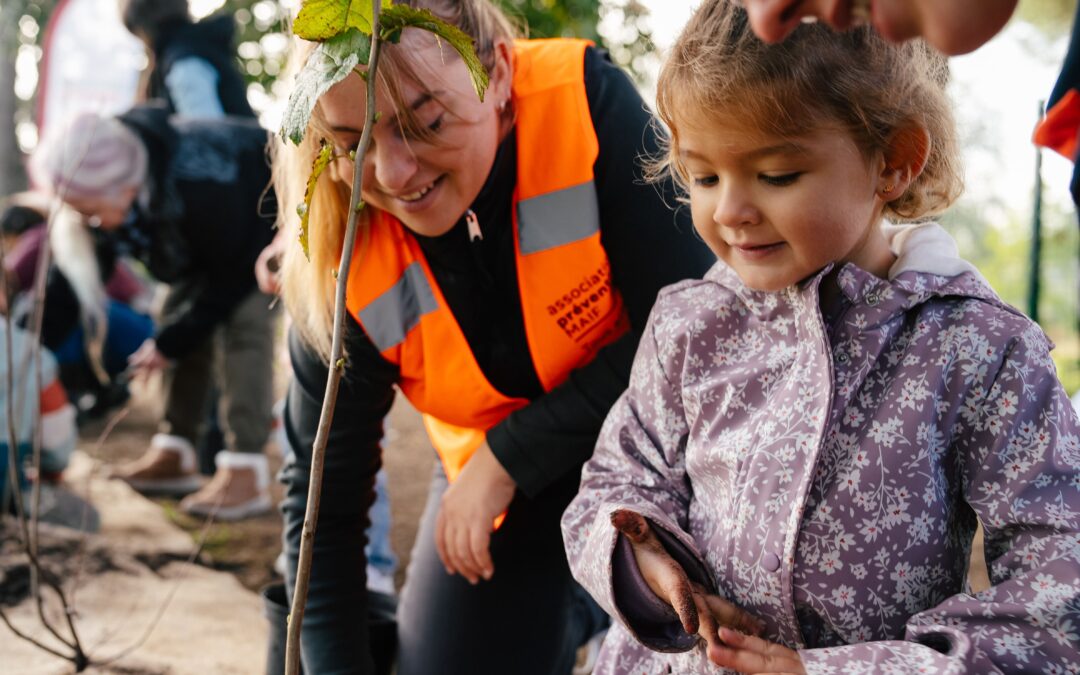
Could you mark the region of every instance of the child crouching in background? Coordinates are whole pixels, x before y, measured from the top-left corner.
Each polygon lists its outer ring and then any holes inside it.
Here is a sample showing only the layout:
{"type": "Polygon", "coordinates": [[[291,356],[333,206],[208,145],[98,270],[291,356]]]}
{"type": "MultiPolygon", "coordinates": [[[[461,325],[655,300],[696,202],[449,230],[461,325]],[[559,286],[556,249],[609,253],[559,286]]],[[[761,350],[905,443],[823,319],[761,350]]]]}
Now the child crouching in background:
{"type": "Polygon", "coordinates": [[[816,23],[801,26],[781,45],[765,45],[751,33],[745,12],[724,0],[705,0],[672,49],[659,81],[658,110],[671,129],[670,168],[688,195],[695,227],[721,260],[705,277],[662,290],[639,347],[629,389],[611,411],[576,498],[563,516],[563,530],[573,574],[617,620],[603,647],[597,673],[709,672],[709,662],[744,673],[1077,672],[1080,659],[1080,425],[1054,370],[1048,340],[1038,326],[999,299],[931,217],[947,208],[961,190],[954,124],[945,93],[946,63],[922,43],[888,44],[866,27],[839,34],[816,23]],[[991,589],[971,596],[965,577],[976,523],[984,524],[991,589]]]}

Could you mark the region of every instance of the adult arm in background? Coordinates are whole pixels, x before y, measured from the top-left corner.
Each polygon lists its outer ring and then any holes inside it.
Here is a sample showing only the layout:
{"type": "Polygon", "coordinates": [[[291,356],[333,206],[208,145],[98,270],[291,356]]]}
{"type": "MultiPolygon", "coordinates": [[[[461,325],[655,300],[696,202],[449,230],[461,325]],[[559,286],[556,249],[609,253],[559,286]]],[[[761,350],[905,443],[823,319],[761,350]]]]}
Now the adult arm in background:
{"type": "MultiPolygon", "coordinates": [[[[349,316],[345,336],[348,358],[328,439],[311,579],[302,633],[302,651],[306,673],[369,673],[372,669],[367,629],[367,593],[364,575],[366,531],[369,524],[368,511],[374,500],[374,478],[381,465],[380,443],[383,433],[383,421],[393,402],[397,369],[381,357],[354,320],[349,316]]],[[[318,425],[328,373],[327,365],[304,344],[294,329],[289,332],[289,348],[294,375],[289,388],[284,417],[285,429],[293,454],[280,473],[287,488],[282,506],[284,522],[284,550],[287,558],[286,587],[290,600],[295,580],[310,474],[310,456],[318,425]]]]}
{"type": "Polygon", "coordinates": [[[686,278],[700,278],[716,259],[696,235],[686,210],[673,210],[677,204],[672,182],[645,183],[642,160],[661,153],[658,128],[629,77],[598,50],[587,49],[585,59],[586,92],[599,143],[599,154],[594,167],[601,222],[601,240],[612,266],[613,284],[621,292],[632,326],[624,336],[599,351],[591,363],[572,372],[564,383],[522,408],[488,431],[487,441],[493,453],[517,485],[527,495],[534,496],[557,479],[578,468],[592,453],[598,432],[611,406],[627,386],[630,369],[641,333],[660,288],[686,278]]]}

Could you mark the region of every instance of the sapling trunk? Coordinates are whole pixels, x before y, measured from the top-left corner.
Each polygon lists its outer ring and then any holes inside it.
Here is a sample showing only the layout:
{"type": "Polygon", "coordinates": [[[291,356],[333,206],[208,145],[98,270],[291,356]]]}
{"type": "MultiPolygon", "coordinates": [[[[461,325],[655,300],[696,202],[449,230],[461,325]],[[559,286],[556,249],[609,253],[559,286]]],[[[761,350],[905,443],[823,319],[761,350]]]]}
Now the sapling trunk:
{"type": "Polygon", "coordinates": [[[380,51],[379,20],[381,5],[380,0],[372,0],[371,41],[369,63],[366,78],[366,119],[354,160],[353,182],[343,247],[336,278],[332,341],[326,389],[315,440],[312,449],[308,495],[302,532],[299,558],[288,625],[286,649],[286,675],[300,675],[300,637],[305,606],[308,593],[315,532],[319,509],[326,448],[344,366],[342,358],[346,305],[346,291],[357,228],[358,212],[363,184],[363,163],[371,141],[372,130],[376,115],[376,72],[380,51]]]}

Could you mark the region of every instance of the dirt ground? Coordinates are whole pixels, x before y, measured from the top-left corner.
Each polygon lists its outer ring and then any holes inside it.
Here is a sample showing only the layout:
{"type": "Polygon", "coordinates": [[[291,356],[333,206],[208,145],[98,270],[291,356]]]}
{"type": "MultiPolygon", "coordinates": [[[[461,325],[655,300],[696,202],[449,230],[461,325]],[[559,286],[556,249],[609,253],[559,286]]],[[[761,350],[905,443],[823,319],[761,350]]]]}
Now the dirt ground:
{"type": "MultiPolygon", "coordinates": [[[[402,584],[418,521],[424,505],[434,453],[427,439],[418,415],[400,395],[390,417],[384,459],[388,475],[392,514],[392,545],[400,561],[396,579],[398,589],[402,584]]],[[[273,570],[274,561],[281,549],[282,519],[276,510],[263,516],[236,523],[215,523],[204,546],[205,560],[215,568],[233,573],[244,586],[255,591],[280,577],[273,570]]],[[[112,416],[86,424],[80,431],[80,447],[93,457],[107,464],[117,464],[139,457],[146,448],[153,433],[160,411],[155,401],[159,399],[153,389],[136,387],[127,410],[101,443],[99,439],[112,416]]],[[[197,537],[203,522],[178,511],[176,499],[156,499],[173,522],[197,537]]],[[[276,444],[271,441],[266,448],[273,474],[282,463],[276,444]]],[[[271,489],[275,504],[281,500],[283,488],[274,480],[271,489]]]]}

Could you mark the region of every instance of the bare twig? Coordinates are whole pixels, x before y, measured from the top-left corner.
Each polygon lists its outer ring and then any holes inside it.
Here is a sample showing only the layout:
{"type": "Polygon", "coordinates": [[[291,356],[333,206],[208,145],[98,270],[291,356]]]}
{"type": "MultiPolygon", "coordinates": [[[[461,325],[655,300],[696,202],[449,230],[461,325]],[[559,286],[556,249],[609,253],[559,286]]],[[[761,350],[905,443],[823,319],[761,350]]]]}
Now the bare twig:
{"type": "MultiPolygon", "coordinates": [[[[31,586],[41,623],[53,636],[63,644],[78,651],[76,646],[61,636],[45,615],[38,582],[40,565],[37,559],[35,548],[31,546],[31,532],[22,502],[22,488],[18,479],[19,462],[17,458],[19,445],[16,429],[16,419],[15,406],[16,395],[14,378],[15,364],[13,353],[13,326],[10,309],[4,312],[6,335],[5,344],[7,401],[6,406],[8,437],[8,471],[10,475],[11,495],[14,504],[23,546],[30,562],[31,578],[31,586]]],[[[6,270],[3,266],[6,252],[0,240],[0,291],[6,300],[8,294],[6,270]]]]}
{"type": "MultiPolygon", "coordinates": [[[[98,665],[108,665],[130,654],[142,646],[153,632],[171,603],[185,578],[181,577],[176,580],[155,615],[150,621],[142,635],[133,644],[110,657],[99,659],[95,658],[94,663],[98,665]]],[[[202,528],[198,542],[186,560],[186,564],[193,564],[203,549],[214,524],[217,508],[216,506],[208,516],[202,528]]]]}
{"type": "MultiPolygon", "coordinates": [[[[70,611],[77,614],[77,594],[82,579],[83,563],[89,534],[87,528],[91,499],[91,479],[98,463],[95,462],[94,470],[87,472],[83,491],[85,500],[79,529],[82,533],[75,559],[74,568],[75,572],[71,584],[71,603],[70,611]]],[[[130,403],[112,416],[99,436],[96,442],[94,456],[100,456],[106,439],[110,436],[116,425],[130,413],[131,407],[130,403]]]]}
{"type": "Polygon", "coordinates": [[[0,619],[14,635],[32,644],[36,647],[48,653],[68,661],[75,661],[74,655],[65,654],[41,642],[17,629],[11,622],[0,606],[0,619]]]}
{"type": "Polygon", "coordinates": [[[300,636],[308,590],[315,532],[320,503],[325,454],[343,368],[341,363],[345,322],[345,296],[356,235],[358,214],[363,182],[362,166],[369,147],[376,114],[376,70],[379,58],[381,41],[379,35],[380,0],[372,0],[372,31],[369,64],[366,81],[366,119],[354,160],[353,183],[345,235],[336,281],[333,331],[329,370],[323,405],[312,451],[310,477],[297,572],[289,618],[286,651],[286,675],[300,675],[300,636]]]}

